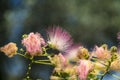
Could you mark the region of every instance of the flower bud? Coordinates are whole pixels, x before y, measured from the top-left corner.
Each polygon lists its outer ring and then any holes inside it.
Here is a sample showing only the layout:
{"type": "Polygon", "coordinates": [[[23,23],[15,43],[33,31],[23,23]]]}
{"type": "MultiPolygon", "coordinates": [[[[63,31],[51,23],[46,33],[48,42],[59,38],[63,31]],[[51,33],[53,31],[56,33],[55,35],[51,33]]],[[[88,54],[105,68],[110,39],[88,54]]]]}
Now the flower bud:
{"type": "Polygon", "coordinates": [[[16,54],[18,49],[16,45],[16,43],[11,42],[6,45],[0,48],[0,51],[5,53],[5,55],[9,56],[7,57],[12,57],[16,54]]]}

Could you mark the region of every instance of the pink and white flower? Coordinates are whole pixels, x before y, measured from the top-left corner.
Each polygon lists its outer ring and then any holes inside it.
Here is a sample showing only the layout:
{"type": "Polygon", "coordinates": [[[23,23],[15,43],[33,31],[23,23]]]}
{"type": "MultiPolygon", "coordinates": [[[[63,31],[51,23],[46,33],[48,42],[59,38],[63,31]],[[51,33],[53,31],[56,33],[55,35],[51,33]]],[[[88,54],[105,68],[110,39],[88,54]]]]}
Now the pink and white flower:
{"type": "Polygon", "coordinates": [[[91,62],[88,60],[80,60],[80,63],[77,69],[80,80],[87,80],[87,77],[89,73],[93,68],[93,66],[92,62],[91,62]]]}
{"type": "Polygon", "coordinates": [[[47,30],[48,36],[48,42],[49,46],[58,50],[64,52],[71,46],[73,42],[72,41],[70,34],[61,28],[59,27],[52,27],[54,28],[50,28],[47,30]]]}
{"type": "Polygon", "coordinates": [[[64,56],[69,60],[76,60],[77,58],[78,53],[80,45],[74,45],[68,49],[67,52],[67,53],[69,53],[64,56]]]}
{"type": "Polygon", "coordinates": [[[29,35],[22,40],[22,44],[26,47],[27,52],[32,56],[39,55],[42,53],[42,46],[46,45],[45,44],[45,42],[41,35],[39,33],[35,33],[35,35],[32,31],[29,35]]]}
{"type": "Polygon", "coordinates": [[[60,59],[61,64],[64,66],[68,65],[67,64],[67,61],[65,57],[60,53],[58,55],[60,59]]]}
{"type": "Polygon", "coordinates": [[[119,33],[118,31],[117,36],[118,34],[117,39],[120,40],[120,32],[119,33]]]}
{"type": "MultiPolygon", "coordinates": [[[[120,42],[120,32],[118,32],[117,37],[117,38],[120,42]]],[[[120,53],[120,43],[119,41],[118,50],[119,55],[120,53]]]]}
{"type": "Polygon", "coordinates": [[[98,59],[102,59],[102,60],[106,59],[110,59],[111,57],[110,52],[106,49],[105,49],[102,47],[100,47],[96,46],[95,49],[96,49],[94,55],[95,53],[95,55],[98,59]]]}

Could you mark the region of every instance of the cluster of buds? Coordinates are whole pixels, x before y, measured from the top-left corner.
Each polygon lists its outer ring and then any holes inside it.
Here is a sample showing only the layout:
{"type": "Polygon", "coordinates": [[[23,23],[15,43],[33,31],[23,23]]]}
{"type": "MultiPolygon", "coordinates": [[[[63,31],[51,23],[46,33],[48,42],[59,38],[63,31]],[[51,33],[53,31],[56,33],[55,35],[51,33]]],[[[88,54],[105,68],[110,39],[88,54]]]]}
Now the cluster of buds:
{"type": "MultiPolygon", "coordinates": [[[[27,35],[28,34],[23,35],[22,43],[25,48],[25,50],[22,49],[21,48],[19,52],[18,49],[16,45],[16,43],[11,42],[4,46],[0,48],[0,51],[4,53],[9,57],[13,57],[14,55],[18,55],[22,56],[31,60],[31,62],[29,66],[27,74],[25,78],[25,79],[29,80],[30,78],[29,74],[31,67],[32,63],[40,64],[44,64],[54,66],[54,69],[52,75],[50,76],[50,80],[100,80],[98,79],[102,80],[105,75],[110,73],[110,70],[119,71],[120,71],[120,59],[119,48],[118,48],[114,46],[109,49],[107,45],[105,44],[99,47],[97,46],[96,45],[92,51],[90,51],[86,48],[80,45],[75,45],[69,33],[61,28],[59,27],[53,27],[46,30],[47,34],[47,38],[46,40],[42,37],[40,33],[35,33],[31,32],[31,33],[27,35]],[[37,56],[38,57],[42,57],[42,56],[46,57],[46,60],[40,59],[41,60],[36,60],[33,58],[37,56]],[[23,53],[20,53],[21,52],[23,53]]],[[[115,78],[119,78],[120,80],[119,76],[115,78]]],[[[119,39],[119,36],[118,37],[119,39]]]]}

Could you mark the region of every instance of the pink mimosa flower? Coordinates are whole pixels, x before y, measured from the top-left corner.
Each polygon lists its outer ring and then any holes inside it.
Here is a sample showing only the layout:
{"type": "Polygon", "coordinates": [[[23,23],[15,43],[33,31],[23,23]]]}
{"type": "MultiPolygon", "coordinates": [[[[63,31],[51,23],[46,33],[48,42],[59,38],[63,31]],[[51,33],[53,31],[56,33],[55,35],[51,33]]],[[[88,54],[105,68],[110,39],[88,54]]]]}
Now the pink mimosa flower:
{"type": "MultiPolygon", "coordinates": [[[[118,32],[117,36],[118,34],[117,38],[120,42],[120,32],[118,32]]],[[[120,43],[119,41],[118,50],[119,55],[120,53],[120,43]]]]}
{"type": "Polygon", "coordinates": [[[118,34],[117,39],[120,40],[120,32],[118,32],[117,36],[118,34]]]}
{"type": "Polygon", "coordinates": [[[61,28],[59,27],[53,27],[55,28],[50,28],[47,30],[48,36],[48,43],[50,46],[51,47],[59,50],[60,51],[65,52],[72,44],[73,43],[71,38],[70,34],[61,28]]]}
{"type": "Polygon", "coordinates": [[[95,46],[97,47],[95,47],[96,49],[95,54],[97,58],[104,60],[105,59],[109,59],[111,57],[110,52],[106,49],[105,49],[102,47],[95,46]]]}
{"type": "Polygon", "coordinates": [[[26,47],[27,51],[31,56],[40,55],[42,52],[42,46],[46,45],[45,44],[45,41],[44,40],[39,33],[35,33],[35,35],[33,32],[31,33],[26,37],[22,40],[22,44],[26,47]]]}
{"type": "Polygon", "coordinates": [[[71,46],[67,51],[68,54],[65,55],[66,58],[71,61],[71,60],[76,61],[78,61],[80,59],[86,59],[87,56],[89,56],[88,51],[87,49],[82,46],[80,45],[82,44],[74,44],[73,46],[72,44],[72,48],[71,46]]]}
{"type": "Polygon", "coordinates": [[[90,71],[91,69],[92,71],[93,66],[92,62],[91,62],[87,60],[80,60],[80,63],[77,69],[78,71],[78,73],[80,80],[87,80],[87,77],[90,71]]]}
{"type": "Polygon", "coordinates": [[[65,66],[67,65],[67,61],[65,57],[60,53],[58,56],[59,56],[60,60],[62,65],[65,66]]]}
{"type": "Polygon", "coordinates": [[[77,56],[80,45],[73,45],[72,47],[67,50],[67,52],[68,54],[64,56],[69,60],[73,60],[77,58],[77,56]]]}

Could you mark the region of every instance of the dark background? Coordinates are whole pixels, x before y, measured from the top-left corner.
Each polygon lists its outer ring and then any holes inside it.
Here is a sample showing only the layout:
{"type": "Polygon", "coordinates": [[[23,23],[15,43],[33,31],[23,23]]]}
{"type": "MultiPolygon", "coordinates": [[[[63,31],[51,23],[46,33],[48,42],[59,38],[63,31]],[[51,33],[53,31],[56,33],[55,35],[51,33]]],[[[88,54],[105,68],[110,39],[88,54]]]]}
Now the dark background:
{"type": "MultiPolygon", "coordinates": [[[[11,41],[16,42],[18,47],[22,47],[21,44],[21,36],[26,33],[35,32],[40,32],[44,37],[45,33],[44,31],[48,28],[46,27],[55,26],[60,26],[67,30],[72,36],[74,40],[75,43],[79,43],[83,45],[89,49],[90,51],[96,45],[100,46],[101,45],[105,43],[109,45],[109,47],[114,46],[112,45],[118,46],[117,34],[120,30],[120,0],[0,0],[0,47],[6,44],[11,41]]],[[[21,57],[17,56],[13,57],[14,58],[9,58],[2,53],[0,53],[0,80],[21,80],[25,75],[25,73],[27,69],[27,65],[29,62],[29,60],[27,60],[21,57]]],[[[53,69],[49,66],[41,65],[36,65],[36,64],[32,66],[36,68],[31,71],[31,76],[33,80],[37,78],[43,78],[41,79],[46,80],[50,79],[48,77],[51,73],[51,69],[53,69]]]]}

